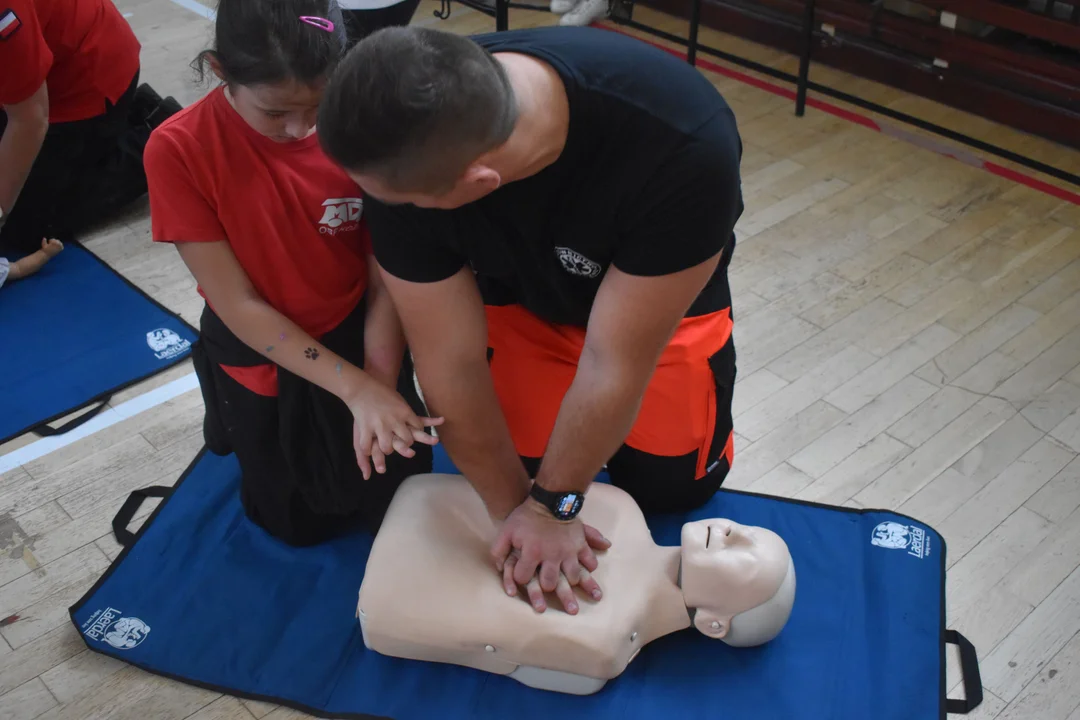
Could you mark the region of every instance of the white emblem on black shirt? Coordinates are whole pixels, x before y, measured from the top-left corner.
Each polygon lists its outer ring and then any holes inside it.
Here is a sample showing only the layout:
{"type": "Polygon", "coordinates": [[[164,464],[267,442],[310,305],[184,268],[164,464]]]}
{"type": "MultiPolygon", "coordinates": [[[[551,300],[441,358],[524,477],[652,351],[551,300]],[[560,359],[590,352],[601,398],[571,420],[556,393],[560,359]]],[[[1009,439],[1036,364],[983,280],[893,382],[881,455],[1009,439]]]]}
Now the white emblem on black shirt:
{"type": "Polygon", "coordinates": [[[570,273],[576,275],[589,278],[595,278],[600,274],[601,268],[599,264],[591,260],[580,253],[568,247],[556,247],[555,251],[565,270],[570,273]]]}

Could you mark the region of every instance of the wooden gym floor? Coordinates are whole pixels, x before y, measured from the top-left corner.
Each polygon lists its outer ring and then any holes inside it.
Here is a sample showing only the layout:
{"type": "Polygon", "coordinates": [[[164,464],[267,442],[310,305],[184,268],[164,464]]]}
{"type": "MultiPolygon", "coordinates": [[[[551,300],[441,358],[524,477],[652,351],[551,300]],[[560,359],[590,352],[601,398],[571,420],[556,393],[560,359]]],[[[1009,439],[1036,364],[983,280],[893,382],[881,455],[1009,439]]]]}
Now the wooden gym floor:
{"type": "MultiPolygon", "coordinates": [[[[966,634],[979,650],[986,698],[972,720],[1080,720],[1080,207],[815,109],[797,119],[790,100],[707,71],[735,109],[745,143],[744,184],[746,203],[731,271],[740,375],[735,397],[738,456],[728,486],[851,506],[886,507],[913,515],[942,531],[948,543],[948,625],[966,634]]],[[[215,720],[305,717],[293,711],[240,700],[158,678],[86,650],[66,613],[120,551],[108,523],[129,491],[150,484],[172,484],[201,446],[201,401],[197,388],[0,474],[0,619],[0,720],[117,718],[215,720]]],[[[209,42],[211,25],[184,0],[119,0],[143,43],[143,79],[188,105],[206,91],[192,85],[188,62],[209,42]]],[[[144,205],[87,240],[88,246],[154,297],[196,325],[201,302],[175,250],[150,243],[148,214],[144,205]]],[[[815,66],[813,79],[1078,173],[1080,153],[864,80],[815,66]]],[[[414,22],[470,33],[493,29],[492,19],[456,4],[445,22],[432,17],[439,3],[425,0],[414,22]]],[[[793,73],[796,58],[710,31],[703,31],[703,42],[793,73]]],[[[114,397],[113,407],[192,372],[187,363],[114,397]]],[[[640,8],[634,19],[684,36],[686,24],[640,8]]],[[[553,23],[550,13],[511,11],[511,26],[553,23]]],[[[26,436],[0,448],[0,459],[35,442],[26,436]]],[[[949,687],[958,683],[958,662],[949,654],[949,687]]]]}

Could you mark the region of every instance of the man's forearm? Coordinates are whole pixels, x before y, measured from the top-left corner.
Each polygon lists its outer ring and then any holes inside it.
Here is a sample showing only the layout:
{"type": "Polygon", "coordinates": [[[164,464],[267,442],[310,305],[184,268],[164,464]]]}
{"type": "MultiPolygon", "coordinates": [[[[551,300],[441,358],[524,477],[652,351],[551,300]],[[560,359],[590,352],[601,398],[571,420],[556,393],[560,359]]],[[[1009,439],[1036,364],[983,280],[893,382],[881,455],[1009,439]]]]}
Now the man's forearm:
{"type": "Polygon", "coordinates": [[[543,488],[553,491],[585,491],[603,466],[624,442],[635,422],[651,373],[638,368],[616,367],[599,362],[586,351],[582,354],[574,381],[563,399],[536,482],[543,488]]]}
{"type": "Polygon", "coordinates": [[[388,293],[381,289],[371,294],[365,320],[364,336],[364,370],[377,381],[390,388],[396,388],[406,346],[404,334],[396,310],[388,293]]]}
{"type": "Polygon", "coordinates": [[[489,514],[501,521],[528,497],[531,480],[515,448],[493,385],[489,368],[485,362],[455,363],[440,363],[437,357],[429,368],[422,358],[417,358],[417,370],[425,400],[431,413],[446,418],[438,430],[440,441],[457,468],[469,481],[486,504],[489,514]]]}
{"type": "MultiPolygon", "coordinates": [[[[47,117],[30,121],[10,118],[0,142],[0,207],[5,215],[9,214],[14,206],[43,143],[48,129],[47,117]]],[[[40,241],[40,237],[33,240],[40,241]]]]}

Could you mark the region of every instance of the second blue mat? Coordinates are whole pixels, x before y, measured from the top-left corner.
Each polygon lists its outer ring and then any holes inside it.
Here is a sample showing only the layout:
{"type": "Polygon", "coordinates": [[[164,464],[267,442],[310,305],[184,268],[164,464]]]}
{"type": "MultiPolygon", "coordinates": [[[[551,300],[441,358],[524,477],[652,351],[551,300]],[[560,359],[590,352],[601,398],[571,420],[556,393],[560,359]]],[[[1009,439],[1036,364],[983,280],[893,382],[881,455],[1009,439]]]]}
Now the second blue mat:
{"type": "Polygon", "coordinates": [[[79,244],[70,244],[37,274],[0,287],[0,381],[3,387],[3,403],[0,415],[0,443],[33,430],[45,436],[59,432],[47,424],[93,404],[100,404],[59,431],[68,430],[90,417],[113,393],[156,374],[188,358],[198,334],[193,327],[152,299],[79,244]]]}

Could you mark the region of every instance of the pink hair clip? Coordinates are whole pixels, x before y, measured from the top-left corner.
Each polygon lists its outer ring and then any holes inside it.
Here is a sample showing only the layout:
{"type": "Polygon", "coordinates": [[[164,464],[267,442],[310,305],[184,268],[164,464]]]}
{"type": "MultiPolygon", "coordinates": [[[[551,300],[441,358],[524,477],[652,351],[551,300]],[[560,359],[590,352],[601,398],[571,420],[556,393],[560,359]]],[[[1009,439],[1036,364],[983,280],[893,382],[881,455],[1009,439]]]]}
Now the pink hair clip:
{"type": "Polygon", "coordinates": [[[324,18],[313,16],[300,16],[300,21],[328,32],[333,32],[335,25],[329,20],[324,18]]]}

